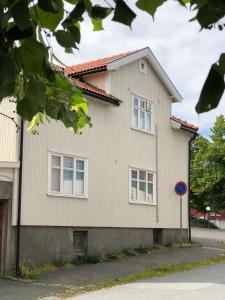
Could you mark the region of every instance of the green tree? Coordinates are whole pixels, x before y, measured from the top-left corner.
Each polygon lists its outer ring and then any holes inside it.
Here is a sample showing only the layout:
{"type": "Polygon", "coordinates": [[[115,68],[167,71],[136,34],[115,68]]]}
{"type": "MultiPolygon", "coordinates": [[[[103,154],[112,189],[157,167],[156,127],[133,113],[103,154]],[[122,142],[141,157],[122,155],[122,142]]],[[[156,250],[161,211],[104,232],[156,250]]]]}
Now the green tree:
{"type": "Polygon", "coordinates": [[[211,130],[211,135],[209,140],[199,135],[193,144],[191,167],[191,207],[203,212],[206,206],[210,206],[213,211],[217,212],[225,208],[225,119],[223,115],[221,115],[216,118],[216,122],[211,130]]]}
{"type": "MultiPolygon", "coordinates": [[[[62,121],[66,127],[71,127],[76,132],[85,125],[90,123],[90,119],[87,114],[88,104],[80,91],[65,77],[63,73],[52,69],[49,61],[55,56],[51,44],[51,38],[55,38],[59,45],[63,46],[66,52],[72,52],[80,42],[80,25],[84,19],[83,14],[87,13],[92,22],[94,31],[103,30],[102,21],[111,14],[112,21],[121,23],[130,27],[137,15],[124,0],[105,1],[105,6],[94,4],[89,0],[0,0],[0,102],[7,97],[14,96],[16,100],[17,112],[23,119],[31,122],[30,129],[34,130],[36,125],[43,121],[43,118],[58,120],[62,121]],[[65,10],[65,2],[69,3],[70,11],[65,10]]],[[[207,111],[217,106],[224,91],[225,54],[222,54],[218,62],[212,65],[202,90],[196,109],[198,113],[207,111]]],[[[192,20],[198,22],[202,29],[212,29],[216,24],[220,30],[224,29],[221,20],[225,14],[225,0],[176,0],[180,5],[187,6],[196,11],[196,16],[192,20]]],[[[148,13],[153,17],[158,7],[164,4],[168,0],[135,0],[136,7],[148,13]]]]}

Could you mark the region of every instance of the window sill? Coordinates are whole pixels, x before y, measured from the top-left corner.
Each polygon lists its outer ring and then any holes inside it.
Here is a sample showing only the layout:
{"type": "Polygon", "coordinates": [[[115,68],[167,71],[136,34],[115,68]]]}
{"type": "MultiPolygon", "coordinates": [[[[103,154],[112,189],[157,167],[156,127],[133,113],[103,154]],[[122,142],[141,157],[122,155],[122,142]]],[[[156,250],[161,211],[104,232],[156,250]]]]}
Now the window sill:
{"type": "Polygon", "coordinates": [[[132,204],[145,205],[152,206],[156,206],[156,203],[155,202],[153,203],[140,202],[132,201],[130,199],[129,203],[132,204]]]}
{"type": "Polygon", "coordinates": [[[142,132],[150,135],[154,135],[153,131],[151,131],[151,132],[140,129],[132,127],[130,128],[133,130],[134,130],[142,132]]]}
{"type": "Polygon", "coordinates": [[[47,196],[56,197],[72,198],[77,199],[81,199],[88,200],[88,196],[86,195],[65,195],[61,194],[53,193],[48,192],[47,195],[47,196]]]}

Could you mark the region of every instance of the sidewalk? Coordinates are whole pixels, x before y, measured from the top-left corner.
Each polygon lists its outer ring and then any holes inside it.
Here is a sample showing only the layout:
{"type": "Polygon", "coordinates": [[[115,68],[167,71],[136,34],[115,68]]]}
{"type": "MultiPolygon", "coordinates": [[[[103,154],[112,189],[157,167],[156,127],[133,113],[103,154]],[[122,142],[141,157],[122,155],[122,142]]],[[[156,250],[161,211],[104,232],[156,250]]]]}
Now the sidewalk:
{"type": "Polygon", "coordinates": [[[152,267],[156,267],[171,264],[176,264],[194,262],[216,256],[220,255],[224,251],[213,248],[190,247],[192,248],[165,249],[149,254],[145,254],[132,257],[126,257],[118,260],[89,265],[82,265],[63,268],[50,272],[41,274],[38,278],[38,282],[31,283],[18,281],[0,280],[0,300],[26,300],[37,299],[49,295],[60,293],[74,286],[90,285],[105,280],[114,279],[143,271],[152,267]]]}

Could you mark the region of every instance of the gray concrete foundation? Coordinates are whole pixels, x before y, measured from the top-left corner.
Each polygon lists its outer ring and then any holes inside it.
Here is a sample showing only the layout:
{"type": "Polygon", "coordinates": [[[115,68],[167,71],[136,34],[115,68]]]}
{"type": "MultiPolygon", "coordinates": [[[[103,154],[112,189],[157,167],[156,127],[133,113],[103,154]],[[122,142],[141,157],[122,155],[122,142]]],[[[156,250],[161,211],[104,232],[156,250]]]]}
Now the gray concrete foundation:
{"type": "MultiPolygon", "coordinates": [[[[80,227],[61,227],[27,226],[21,226],[21,264],[26,265],[37,265],[52,262],[56,262],[60,260],[69,260],[78,254],[74,249],[73,232],[76,231],[85,231],[87,238],[86,244],[88,254],[94,254],[111,253],[116,251],[120,251],[126,248],[145,247],[153,247],[153,229],[139,228],[108,228],[80,227]]],[[[168,244],[174,242],[179,242],[179,230],[175,229],[161,229],[161,244],[168,244]]],[[[187,230],[183,230],[183,241],[187,241],[187,230]]]]}

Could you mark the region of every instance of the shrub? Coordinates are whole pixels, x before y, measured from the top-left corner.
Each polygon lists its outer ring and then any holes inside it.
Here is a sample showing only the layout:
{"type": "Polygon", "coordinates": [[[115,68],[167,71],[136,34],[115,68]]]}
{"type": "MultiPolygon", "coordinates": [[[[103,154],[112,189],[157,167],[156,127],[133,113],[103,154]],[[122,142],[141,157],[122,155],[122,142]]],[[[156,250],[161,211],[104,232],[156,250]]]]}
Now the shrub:
{"type": "Polygon", "coordinates": [[[192,219],[191,222],[191,226],[194,227],[200,227],[205,228],[218,229],[218,227],[214,224],[210,222],[207,221],[209,220],[200,219],[196,220],[198,219],[192,219]]]}
{"type": "Polygon", "coordinates": [[[123,250],[123,253],[127,256],[136,256],[137,254],[135,250],[134,249],[126,248],[123,250]]]}
{"type": "Polygon", "coordinates": [[[146,254],[150,252],[151,251],[147,248],[140,245],[138,248],[135,248],[135,251],[140,254],[146,254]]]}

